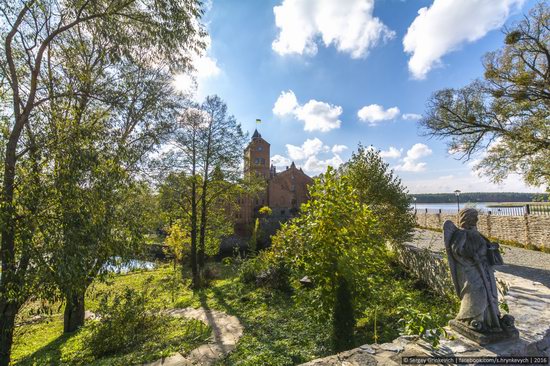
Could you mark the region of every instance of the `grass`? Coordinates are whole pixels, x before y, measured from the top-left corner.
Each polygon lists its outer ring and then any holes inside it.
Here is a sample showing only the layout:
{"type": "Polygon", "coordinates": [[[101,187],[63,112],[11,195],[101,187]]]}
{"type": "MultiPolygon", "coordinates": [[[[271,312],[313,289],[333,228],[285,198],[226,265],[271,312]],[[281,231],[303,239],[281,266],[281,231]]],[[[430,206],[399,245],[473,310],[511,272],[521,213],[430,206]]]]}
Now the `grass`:
{"type": "MultiPolygon", "coordinates": [[[[87,308],[93,311],[100,306],[100,295],[107,290],[116,293],[128,288],[139,289],[149,287],[157,289],[157,295],[147,299],[151,306],[162,308],[187,307],[203,307],[219,310],[238,317],[246,330],[234,351],[218,364],[241,366],[267,364],[275,366],[294,365],[331,354],[330,321],[318,318],[318,310],[312,290],[301,288],[295,281],[292,294],[242,283],[236,274],[238,268],[233,265],[212,264],[210,269],[213,279],[208,288],[194,292],[188,290],[189,278],[182,282],[179,276],[179,270],[175,271],[168,264],[152,270],[113,276],[102,283],[95,283],[87,293],[87,308]]],[[[400,335],[399,319],[406,318],[408,308],[430,314],[436,326],[444,326],[455,310],[458,302],[437,297],[426,291],[422,285],[408,278],[395,264],[391,270],[392,276],[382,283],[377,284],[376,296],[371,299],[358,299],[356,306],[357,327],[355,332],[357,344],[389,342],[400,335]]],[[[85,351],[82,330],[73,335],[62,335],[62,318],[58,314],[48,321],[20,327],[28,336],[15,338],[14,359],[16,365],[56,365],[73,354],[85,351]]],[[[128,365],[147,360],[139,347],[132,352],[94,361],[93,365],[128,365]]],[[[177,345],[164,343],[155,349],[154,358],[182,348],[186,350],[203,342],[202,338],[195,342],[177,345]]],[[[166,337],[171,338],[170,331],[180,327],[176,324],[166,324],[166,337]]]]}
{"type": "MultiPolygon", "coordinates": [[[[102,329],[100,321],[87,321],[85,326],[73,334],[63,334],[63,320],[61,314],[55,314],[36,323],[22,325],[16,329],[12,357],[14,365],[92,365],[96,366],[117,365],[128,365],[152,361],[177,352],[185,353],[206,342],[211,334],[211,329],[205,324],[197,320],[150,314],[147,309],[161,309],[171,307],[171,292],[166,290],[166,282],[173,278],[173,272],[167,265],[151,271],[137,271],[109,277],[103,282],[96,283],[87,291],[86,302],[87,309],[93,311],[101,311],[101,299],[107,292],[113,294],[123,294],[126,289],[142,290],[148,288],[153,288],[157,291],[148,294],[146,307],[143,308],[141,313],[121,319],[112,329],[102,329]],[[121,334],[116,331],[124,331],[127,324],[137,319],[137,325],[132,330],[121,334]],[[105,354],[97,355],[97,349],[106,347],[105,354]],[[130,345],[126,350],[124,344],[130,345]],[[124,335],[129,337],[124,341],[124,335]]],[[[52,304],[50,309],[63,310],[58,304],[52,304]]]]}
{"type": "Polygon", "coordinates": [[[161,327],[148,342],[143,342],[130,351],[96,359],[88,344],[93,329],[89,324],[73,334],[62,334],[63,326],[62,317],[56,316],[48,321],[39,323],[26,327],[24,336],[16,337],[12,355],[14,364],[20,366],[71,365],[112,366],[118,365],[122,366],[153,361],[170,355],[176,352],[186,353],[199,345],[204,343],[210,335],[210,329],[203,323],[197,320],[178,318],[171,318],[163,320],[161,327]]]}

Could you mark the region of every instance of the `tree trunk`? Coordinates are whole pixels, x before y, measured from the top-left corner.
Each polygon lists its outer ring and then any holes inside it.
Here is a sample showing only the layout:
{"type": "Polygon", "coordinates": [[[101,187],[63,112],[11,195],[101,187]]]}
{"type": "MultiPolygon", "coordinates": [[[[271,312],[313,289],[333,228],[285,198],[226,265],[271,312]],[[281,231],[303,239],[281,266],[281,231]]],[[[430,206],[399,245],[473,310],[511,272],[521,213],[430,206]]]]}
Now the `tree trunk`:
{"type": "Polygon", "coordinates": [[[64,312],[64,332],[67,333],[76,331],[79,328],[84,325],[85,317],[85,291],[76,291],[66,296],[66,306],[64,312]]]}
{"type": "MultiPolygon", "coordinates": [[[[200,287],[200,278],[197,263],[197,220],[196,183],[193,179],[192,185],[191,200],[192,200],[191,215],[191,259],[192,281],[192,288],[195,289],[200,287]]],[[[195,176],[192,177],[195,179],[195,176]]]]}
{"type": "Polygon", "coordinates": [[[200,235],[199,236],[198,259],[198,264],[199,270],[203,270],[205,263],[205,239],[206,231],[207,213],[207,209],[206,205],[207,205],[206,199],[207,185],[208,174],[206,172],[204,179],[202,192],[201,205],[200,235]]]}
{"type": "Polygon", "coordinates": [[[15,318],[18,311],[20,307],[15,303],[11,302],[7,302],[0,306],[2,310],[0,313],[0,366],[8,366],[10,363],[11,353],[11,349],[13,341],[13,336],[15,324],[15,318]]]}

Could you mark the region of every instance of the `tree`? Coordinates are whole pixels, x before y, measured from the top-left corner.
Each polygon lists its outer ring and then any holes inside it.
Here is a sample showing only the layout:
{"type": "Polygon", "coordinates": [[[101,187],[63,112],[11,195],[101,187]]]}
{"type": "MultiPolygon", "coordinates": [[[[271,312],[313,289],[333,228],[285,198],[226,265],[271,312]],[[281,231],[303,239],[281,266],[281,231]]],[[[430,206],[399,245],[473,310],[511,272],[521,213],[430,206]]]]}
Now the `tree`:
{"type": "Polygon", "coordinates": [[[505,29],[505,44],[503,49],[486,54],[483,64],[485,71],[483,80],[477,80],[460,89],[445,89],[435,92],[428,102],[427,110],[421,122],[429,135],[441,138],[450,138],[449,147],[451,152],[462,154],[461,158],[467,160],[479,152],[484,152],[476,168],[489,176],[496,182],[500,182],[512,173],[520,173],[528,184],[538,186],[550,183],[550,104],[550,8],[547,2],[541,2],[515,27],[505,29]]]}
{"type": "MultiPolygon", "coordinates": [[[[204,267],[205,259],[205,253],[206,231],[208,223],[208,210],[222,202],[218,199],[233,187],[229,184],[223,184],[224,180],[235,183],[241,174],[240,167],[245,141],[245,136],[234,116],[228,114],[226,105],[217,95],[207,97],[201,107],[205,124],[202,153],[202,179],[201,212],[198,254],[198,262],[200,267],[204,267]]],[[[231,202],[235,201],[234,196],[230,196],[231,202]]]]}
{"type": "Polygon", "coordinates": [[[201,287],[200,272],[204,266],[207,247],[213,247],[223,235],[228,233],[232,222],[230,217],[237,193],[239,191],[240,165],[245,138],[240,126],[233,116],[228,115],[226,104],[217,96],[208,96],[203,103],[190,106],[183,114],[178,128],[172,141],[174,149],[170,152],[169,165],[180,169],[180,173],[189,177],[187,188],[181,188],[189,192],[187,203],[182,201],[181,211],[188,215],[191,243],[191,252],[192,288],[201,287]]]}
{"type": "Polygon", "coordinates": [[[382,159],[379,152],[372,149],[359,146],[358,151],[353,153],[351,159],[340,167],[339,172],[348,177],[351,185],[354,189],[361,203],[369,206],[373,213],[378,219],[380,229],[386,240],[391,240],[395,242],[402,242],[409,238],[415,224],[415,219],[410,207],[412,201],[401,181],[382,159]]]}
{"type": "MultiPolygon", "coordinates": [[[[0,36],[3,40],[0,49],[0,94],[6,103],[0,108],[7,116],[3,121],[5,143],[2,159],[3,164],[1,206],[1,249],[2,275],[0,279],[0,366],[9,364],[15,316],[33,289],[35,271],[44,253],[34,250],[35,240],[42,240],[37,230],[40,218],[48,210],[47,197],[41,184],[41,169],[51,168],[51,162],[38,141],[47,118],[44,114],[50,105],[63,104],[63,98],[100,100],[110,95],[91,95],[90,90],[73,90],[66,84],[61,88],[52,88],[50,84],[73,59],[58,57],[73,46],[70,35],[90,35],[107,47],[100,50],[93,48],[89,57],[96,56],[110,64],[139,65],[143,70],[154,64],[173,71],[189,69],[189,54],[204,48],[204,42],[200,39],[204,32],[198,20],[201,14],[200,4],[195,1],[147,0],[85,1],[79,0],[63,1],[6,1],[1,4],[0,36]]],[[[132,114],[128,120],[127,132],[135,131],[134,121],[141,120],[139,114],[132,114]]],[[[118,86],[131,79],[132,73],[125,78],[111,80],[118,86]]],[[[129,133],[124,143],[130,143],[133,134],[129,133]]],[[[139,112],[139,105],[135,104],[134,112],[139,112]]],[[[88,84],[95,86],[95,78],[88,84]]],[[[116,111],[115,102],[111,106],[116,111]]]]}
{"type": "MultiPolygon", "coordinates": [[[[285,223],[272,239],[272,246],[270,254],[272,260],[285,262],[300,275],[307,275],[315,285],[320,306],[318,313],[322,318],[332,318],[337,307],[351,309],[355,298],[359,296],[367,296],[369,287],[373,277],[383,272],[387,265],[384,241],[379,229],[377,219],[368,206],[361,202],[346,175],[338,175],[330,168],[321,177],[316,178],[310,190],[311,200],[301,206],[300,215],[285,223]]],[[[353,314],[349,314],[343,329],[336,326],[333,330],[335,335],[341,331],[349,335],[349,325],[354,323],[353,314]]]]}

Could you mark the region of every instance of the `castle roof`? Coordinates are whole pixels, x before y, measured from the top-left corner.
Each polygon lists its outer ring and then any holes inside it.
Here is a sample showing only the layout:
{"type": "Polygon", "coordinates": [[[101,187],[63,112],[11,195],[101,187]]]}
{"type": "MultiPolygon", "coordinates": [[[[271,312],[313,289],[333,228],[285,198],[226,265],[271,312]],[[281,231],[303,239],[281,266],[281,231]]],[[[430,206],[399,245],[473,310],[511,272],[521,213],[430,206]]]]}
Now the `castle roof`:
{"type": "Polygon", "coordinates": [[[257,130],[256,128],[252,136],[252,138],[261,138],[261,135],[257,130]]]}

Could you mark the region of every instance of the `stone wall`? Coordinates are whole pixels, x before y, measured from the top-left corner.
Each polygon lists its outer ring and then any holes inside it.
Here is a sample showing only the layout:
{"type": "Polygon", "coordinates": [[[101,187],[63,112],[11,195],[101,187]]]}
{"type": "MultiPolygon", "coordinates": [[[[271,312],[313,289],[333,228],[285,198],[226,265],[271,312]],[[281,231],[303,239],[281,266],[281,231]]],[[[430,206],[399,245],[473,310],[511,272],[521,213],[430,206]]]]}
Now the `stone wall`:
{"type": "Polygon", "coordinates": [[[436,253],[424,248],[419,248],[406,243],[399,245],[391,245],[391,249],[396,253],[397,259],[405,268],[412,275],[427,285],[431,289],[439,294],[446,296],[453,296],[454,292],[454,287],[447,264],[446,255],[436,253]]]}
{"type": "MultiPolygon", "coordinates": [[[[515,242],[529,247],[533,247],[541,250],[550,251],[550,216],[536,215],[510,216],[499,216],[493,215],[479,214],[478,230],[486,236],[499,240],[510,242],[515,242]]],[[[444,213],[434,213],[418,212],[416,216],[417,221],[417,225],[421,227],[440,230],[443,224],[447,219],[457,223],[457,215],[444,213]]]]}

